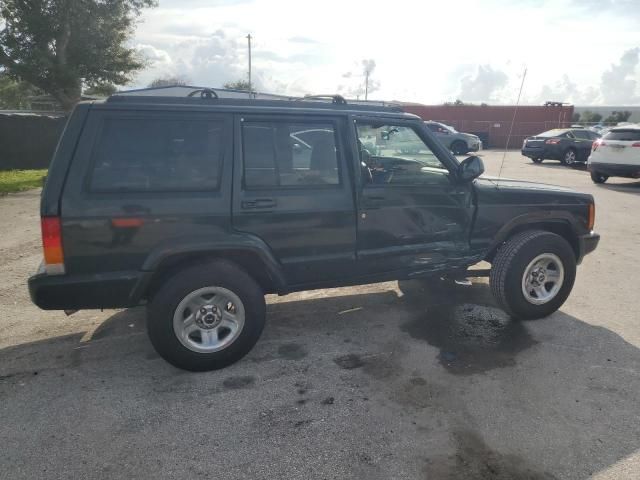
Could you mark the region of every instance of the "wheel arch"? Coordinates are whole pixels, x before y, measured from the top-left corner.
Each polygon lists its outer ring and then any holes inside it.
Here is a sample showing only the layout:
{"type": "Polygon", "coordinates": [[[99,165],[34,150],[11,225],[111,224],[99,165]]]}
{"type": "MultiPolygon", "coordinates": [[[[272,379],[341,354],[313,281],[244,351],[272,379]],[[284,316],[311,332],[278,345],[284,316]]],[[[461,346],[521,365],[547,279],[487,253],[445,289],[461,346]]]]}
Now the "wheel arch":
{"type": "Polygon", "coordinates": [[[551,218],[547,219],[531,218],[526,216],[506,225],[499,231],[486,256],[485,260],[491,263],[497,251],[504,243],[515,235],[528,230],[537,230],[546,231],[557,234],[566,240],[571,247],[576,257],[576,261],[579,263],[581,256],[578,234],[570,219],[566,218],[551,218]]]}
{"type": "Polygon", "coordinates": [[[250,275],[260,286],[264,293],[287,293],[287,284],[281,266],[267,246],[259,239],[238,236],[235,242],[227,240],[223,243],[215,243],[205,244],[199,243],[182,245],[153,252],[147,259],[143,267],[145,274],[135,287],[132,293],[133,301],[150,298],[166,279],[186,268],[213,260],[220,259],[233,263],[250,275]]]}

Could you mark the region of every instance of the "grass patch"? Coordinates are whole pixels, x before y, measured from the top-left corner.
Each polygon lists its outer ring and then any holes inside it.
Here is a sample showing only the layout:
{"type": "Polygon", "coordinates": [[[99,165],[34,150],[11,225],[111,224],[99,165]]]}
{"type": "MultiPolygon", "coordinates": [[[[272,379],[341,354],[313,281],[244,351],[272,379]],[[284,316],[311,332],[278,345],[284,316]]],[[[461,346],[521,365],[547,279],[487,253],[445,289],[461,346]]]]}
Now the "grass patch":
{"type": "Polygon", "coordinates": [[[16,170],[0,171],[0,195],[8,193],[17,192],[40,187],[42,186],[42,177],[47,175],[47,169],[39,169],[37,170],[16,170]]]}

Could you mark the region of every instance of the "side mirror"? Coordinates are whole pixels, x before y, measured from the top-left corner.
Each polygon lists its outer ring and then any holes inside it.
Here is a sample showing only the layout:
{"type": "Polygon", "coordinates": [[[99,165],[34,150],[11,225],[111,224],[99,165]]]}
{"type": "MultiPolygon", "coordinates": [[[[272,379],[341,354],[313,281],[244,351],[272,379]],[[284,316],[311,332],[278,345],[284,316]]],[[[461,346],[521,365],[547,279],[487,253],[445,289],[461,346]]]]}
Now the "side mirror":
{"type": "Polygon", "coordinates": [[[485,170],[483,162],[481,158],[477,156],[470,156],[461,162],[458,169],[458,173],[459,177],[462,181],[467,182],[471,181],[483,174],[485,170]]]}

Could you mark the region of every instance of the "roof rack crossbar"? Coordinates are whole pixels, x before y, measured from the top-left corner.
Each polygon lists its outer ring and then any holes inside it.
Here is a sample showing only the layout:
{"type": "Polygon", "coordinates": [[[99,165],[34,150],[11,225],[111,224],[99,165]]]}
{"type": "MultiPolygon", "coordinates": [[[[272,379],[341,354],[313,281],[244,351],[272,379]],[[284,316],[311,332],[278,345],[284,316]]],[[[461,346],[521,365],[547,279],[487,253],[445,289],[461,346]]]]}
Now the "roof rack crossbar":
{"type": "Polygon", "coordinates": [[[200,98],[207,99],[214,99],[212,98],[218,99],[219,97],[217,93],[213,90],[209,88],[204,88],[200,89],[196,89],[190,92],[187,96],[192,98],[195,94],[200,93],[200,98]]]}
{"type": "Polygon", "coordinates": [[[333,104],[337,104],[346,105],[347,103],[344,97],[338,94],[328,94],[326,95],[305,95],[301,100],[324,100],[331,99],[333,104]]]}

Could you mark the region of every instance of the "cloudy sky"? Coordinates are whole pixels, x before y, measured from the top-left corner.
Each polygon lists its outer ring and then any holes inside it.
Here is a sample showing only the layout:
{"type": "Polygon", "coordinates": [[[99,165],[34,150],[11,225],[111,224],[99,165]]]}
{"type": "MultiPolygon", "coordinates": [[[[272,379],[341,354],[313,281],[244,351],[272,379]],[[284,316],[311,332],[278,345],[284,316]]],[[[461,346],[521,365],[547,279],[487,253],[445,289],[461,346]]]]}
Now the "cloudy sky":
{"type": "Polygon", "coordinates": [[[340,92],[349,96],[363,95],[365,65],[371,70],[370,99],[398,100],[435,103],[460,99],[466,102],[515,103],[525,66],[527,70],[522,103],[535,104],[550,100],[571,102],[578,105],[640,105],[640,0],[522,0],[376,1],[232,0],[159,0],[159,7],[144,12],[133,40],[134,45],[151,65],[139,74],[132,86],[145,86],[156,77],[180,76],[193,85],[219,86],[228,81],[246,77],[247,67],[246,34],[253,35],[253,80],[260,91],[293,95],[340,92]]]}

